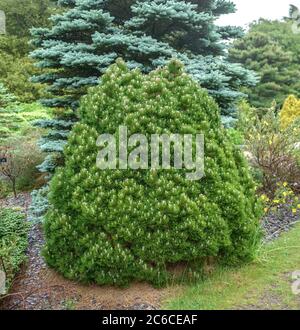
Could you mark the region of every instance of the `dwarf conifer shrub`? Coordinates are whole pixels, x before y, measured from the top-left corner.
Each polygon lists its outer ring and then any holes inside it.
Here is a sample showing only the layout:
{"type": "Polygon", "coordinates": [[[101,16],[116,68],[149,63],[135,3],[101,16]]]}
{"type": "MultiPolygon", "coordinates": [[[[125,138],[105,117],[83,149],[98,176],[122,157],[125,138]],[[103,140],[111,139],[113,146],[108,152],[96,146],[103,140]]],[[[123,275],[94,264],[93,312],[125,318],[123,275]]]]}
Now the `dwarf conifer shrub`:
{"type": "Polygon", "coordinates": [[[46,246],[44,253],[48,264],[70,279],[101,284],[127,285],[131,280],[148,281],[157,285],[165,284],[173,267],[178,264],[200,264],[205,260],[212,257],[228,262],[241,262],[251,259],[258,233],[260,208],[255,196],[255,187],[244,159],[238,149],[230,144],[222,127],[217,105],[184,70],[180,63],[173,61],[166,67],[145,75],[138,70],[130,71],[121,60],[107,70],[100,85],[91,89],[81,102],[80,113],[81,121],[74,126],[65,149],[66,166],[56,171],[50,190],[50,208],[45,221],[46,246]],[[96,159],[99,152],[96,141],[100,134],[118,134],[120,124],[128,127],[128,136],[140,132],[149,138],[151,134],[174,134],[205,133],[205,179],[190,182],[186,177],[187,170],[144,170],[100,170],[96,165],[96,159]]]}
{"type": "MultiPolygon", "coordinates": [[[[59,9],[50,19],[48,28],[39,27],[32,29],[32,44],[36,48],[31,54],[42,70],[37,69],[32,80],[46,87],[47,95],[41,95],[42,104],[55,109],[55,117],[51,120],[42,120],[35,122],[36,126],[49,129],[47,135],[40,141],[41,150],[47,152],[45,160],[39,167],[40,172],[52,175],[54,171],[64,161],[61,154],[72,126],[77,119],[78,102],[90,86],[97,86],[105,70],[121,56],[131,68],[140,68],[142,72],[147,73],[166,64],[174,57],[179,58],[186,66],[186,70],[217,100],[225,125],[231,125],[236,115],[236,102],[246,95],[240,92],[242,87],[253,86],[259,81],[254,73],[235,63],[229,63],[226,57],[228,40],[239,38],[244,34],[240,27],[226,26],[219,27],[216,23],[220,16],[235,12],[235,5],[230,0],[188,0],[59,0],[55,1],[59,9]]],[[[34,208],[42,202],[46,207],[47,201],[43,196],[43,190],[33,196],[32,218],[38,221],[43,218],[40,207],[34,208]]],[[[0,77],[1,75],[1,53],[0,55],[0,77]]]]}

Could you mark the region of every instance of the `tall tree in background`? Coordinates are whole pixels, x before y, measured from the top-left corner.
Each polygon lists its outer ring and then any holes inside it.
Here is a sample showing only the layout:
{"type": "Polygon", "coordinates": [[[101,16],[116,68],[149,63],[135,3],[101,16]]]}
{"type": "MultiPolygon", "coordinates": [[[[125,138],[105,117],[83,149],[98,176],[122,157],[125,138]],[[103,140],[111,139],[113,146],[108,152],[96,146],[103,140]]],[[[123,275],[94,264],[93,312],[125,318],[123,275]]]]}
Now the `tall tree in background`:
{"type": "Polygon", "coordinates": [[[235,41],[229,52],[229,61],[241,63],[247,68],[257,72],[261,79],[260,84],[244,90],[249,96],[249,99],[252,105],[261,108],[268,108],[272,103],[275,100],[280,108],[288,94],[294,94],[300,97],[300,35],[293,33],[291,22],[287,21],[275,21],[261,20],[256,23],[252,24],[248,33],[242,39],[235,41]]]}
{"type": "Polygon", "coordinates": [[[28,54],[30,50],[27,38],[19,38],[15,36],[4,36],[0,36],[0,83],[4,84],[8,89],[12,93],[16,96],[19,101],[27,103],[36,101],[44,96],[44,87],[40,84],[35,84],[30,81],[32,75],[41,73],[41,70],[35,67],[32,59],[28,58],[28,54]]]}
{"type": "Polygon", "coordinates": [[[22,102],[33,102],[43,97],[43,89],[41,85],[33,84],[30,80],[32,76],[42,71],[34,67],[32,60],[27,57],[32,48],[29,44],[30,30],[33,26],[45,26],[49,24],[48,19],[50,15],[55,9],[53,0],[0,0],[0,10],[4,11],[6,16],[7,35],[0,35],[0,83],[2,83],[22,102]]]}
{"type": "Polygon", "coordinates": [[[42,101],[44,105],[56,108],[61,108],[56,119],[37,122],[37,125],[53,129],[41,142],[41,150],[52,153],[40,167],[41,171],[53,172],[60,159],[56,154],[62,151],[73,123],[77,120],[76,111],[81,96],[86,94],[88,87],[98,84],[107,67],[119,57],[123,58],[131,68],[139,67],[145,74],[166,63],[172,58],[179,58],[185,65],[187,70],[217,101],[221,108],[224,122],[230,123],[235,114],[235,102],[244,95],[238,90],[243,86],[254,85],[257,80],[254,74],[237,64],[228,63],[224,58],[227,40],[242,36],[242,31],[235,27],[216,27],[215,21],[220,15],[235,12],[235,7],[232,2],[225,0],[150,0],[59,0],[58,5],[65,8],[64,12],[51,17],[52,27],[33,30],[33,43],[37,49],[32,53],[32,57],[38,61],[38,66],[49,71],[34,78],[36,82],[47,84],[52,97],[42,101]]]}
{"type": "Polygon", "coordinates": [[[242,96],[238,91],[241,86],[255,85],[256,80],[252,74],[238,65],[229,64],[222,58],[226,53],[226,41],[235,38],[241,37],[243,33],[241,29],[236,27],[219,27],[215,25],[215,20],[223,14],[227,14],[235,11],[235,7],[232,2],[225,0],[192,0],[188,1],[162,0],[134,1],[131,7],[132,17],[125,22],[127,33],[125,41],[121,32],[112,39],[108,36],[97,32],[94,36],[94,41],[97,48],[120,52],[121,56],[134,66],[139,66],[146,72],[152,70],[158,66],[165,65],[170,57],[176,57],[184,63],[188,71],[217,101],[221,108],[224,121],[229,121],[235,114],[235,101],[242,96]]]}
{"type": "Polygon", "coordinates": [[[70,106],[76,109],[78,99],[87,92],[85,87],[96,84],[106,67],[114,62],[117,57],[122,57],[133,67],[140,67],[144,72],[148,72],[165,63],[172,57],[176,57],[183,61],[189,71],[216,99],[221,106],[224,117],[230,117],[234,115],[234,103],[241,95],[237,90],[244,85],[253,85],[255,81],[253,75],[239,66],[226,63],[221,57],[224,53],[225,45],[222,41],[241,36],[242,32],[239,28],[231,27],[218,27],[213,23],[220,15],[234,12],[234,6],[230,1],[220,0],[192,1],[169,0],[141,1],[131,0],[127,1],[107,0],[65,0],[57,2],[70,8],[63,14],[52,17],[53,27],[49,29],[36,29],[33,35],[35,44],[39,49],[33,53],[33,57],[40,61],[41,66],[52,69],[59,69],[59,72],[41,76],[37,80],[51,85],[50,91],[59,96],[47,101],[47,105],[54,106],[70,106]]]}
{"type": "Polygon", "coordinates": [[[0,0],[0,10],[4,11],[6,15],[7,33],[10,35],[14,35],[20,37],[30,37],[30,29],[35,26],[46,26],[48,23],[48,18],[53,8],[53,0],[16,0],[18,1],[10,0],[0,0]]]}
{"type": "MultiPolygon", "coordinates": [[[[140,67],[143,72],[149,72],[157,67],[166,63],[172,57],[179,58],[186,66],[188,71],[214,96],[221,107],[224,118],[230,120],[234,115],[234,103],[242,94],[238,91],[241,86],[248,86],[254,84],[256,80],[252,73],[244,69],[240,65],[227,63],[222,57],[225,53],[225,44],[221,42],[242,35],[240,28],[228,27],[218,28],[214,23],[220,15],[234,12],[235,8],[232,2],[223,0],[188,1],[170,0],[141,1],[131,0],[126,1],[112,0],[59,0],[58,4],[67,8],[62,14],[52,16],[51,20],[54,25],[50,28],[42,28],[33,30],[33,43],[37,48],[31,55],[38,61],[40,67],[50,69],[48,73],[36,77],[36,81],[48,84],[53,97],[44,101],[44,105],[76,110],[80,97],[86,93],[87,87],[98,84],[99,79],[107,67],[115,61],[118,57],[122,57],[132,67],[140,67]]],[[[69,125],[62,122],[54,121],[53,125],[57,131],[47,140],[47,151],[58,151],[62,149],[69,125]]],[[[48,122],[44,125],[51,127],[52,123],[48,122]]],[[[73,120],[74,116],[67,118],[73,120]]]]}

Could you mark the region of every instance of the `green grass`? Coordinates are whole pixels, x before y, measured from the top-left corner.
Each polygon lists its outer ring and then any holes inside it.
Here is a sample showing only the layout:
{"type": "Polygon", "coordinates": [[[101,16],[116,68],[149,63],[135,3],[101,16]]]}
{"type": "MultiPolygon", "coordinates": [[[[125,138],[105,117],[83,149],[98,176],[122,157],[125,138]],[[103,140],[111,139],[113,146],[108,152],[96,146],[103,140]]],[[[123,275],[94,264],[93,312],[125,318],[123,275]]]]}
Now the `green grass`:
{"type": "Polygon", "coordinates": [[[216,269],[214,273],[208,278],[195,285],[184,287],[177,296],[165,302],[163,308],[167,309],[192,310],[215,310],[238,309],[300,309],[300,295],[293,295],[291,287],[293,282],[292,273],[300,269],[300,225],[298,225],[288,233],[283,235],[280,239],[270,244],[261,247],[255,262],[237,269],[223,268],[216,269]]]}

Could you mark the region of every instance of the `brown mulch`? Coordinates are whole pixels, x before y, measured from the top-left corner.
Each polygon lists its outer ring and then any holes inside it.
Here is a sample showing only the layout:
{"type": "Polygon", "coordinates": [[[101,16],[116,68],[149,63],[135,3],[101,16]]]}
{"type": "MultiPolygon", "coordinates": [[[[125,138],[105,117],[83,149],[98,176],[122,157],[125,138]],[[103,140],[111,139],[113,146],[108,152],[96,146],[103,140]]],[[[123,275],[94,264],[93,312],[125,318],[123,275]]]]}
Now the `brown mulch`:
{"type": "Polygon", "coordinates": [[[27,214],[31,201],[31,197],[29,192],[25,192],[23,193],[19,193],[17,197],[17,198],[12,197],[8,197],[3,199],[0,199],[0,208],[6,207],[7,208],[14,207],[18,207],[22,208],[27,214]]]}

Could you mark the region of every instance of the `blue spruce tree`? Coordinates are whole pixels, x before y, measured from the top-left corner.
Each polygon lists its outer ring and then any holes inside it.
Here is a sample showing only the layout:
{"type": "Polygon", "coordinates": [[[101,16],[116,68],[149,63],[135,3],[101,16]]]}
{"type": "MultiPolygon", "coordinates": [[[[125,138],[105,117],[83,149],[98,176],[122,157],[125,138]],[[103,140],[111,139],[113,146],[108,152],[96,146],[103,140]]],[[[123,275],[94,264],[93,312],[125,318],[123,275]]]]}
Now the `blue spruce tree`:
{"type": "Polygon", "coordinates": [[[62,109],[54,120],[40,121],[35,124],[52,130],[41,142],[41,149],[51,154],[40,167],[41,171],[53,173],[61,158],[57,156],[64,148],[70,129],[77,118],[76,111],[81,96],[86,94],[88,87],[96,85],[108,66],[112,64],[118,57],[122,57],[130,68],[138,67],[145,73],[165,64],[172,58],[179,58],[185,65],[187,70],[216,100],[222,110],[223,123],[228,124],[234,118],[236,101],[243,96],[239,91],[242,86],[250,86],[256,84],[256,76],[238,64],[229,63],[226,59],[226,41],[242,36],[242,31],[236,27],[219,27],[214,23],[221,15],[235,12],[234,4],[227,0],[119,0],[59,0],[58,5],[66,8],[62,12],[51,17],[52,28],[37,28],[32,31],[33,42],[36,48],[32,55],[40,67],[49,71],[45,74],[35,77],[35,81],[49,85],[48,90],[52,95],[51,99],[43,100],[43,105],[62,109]]]}

